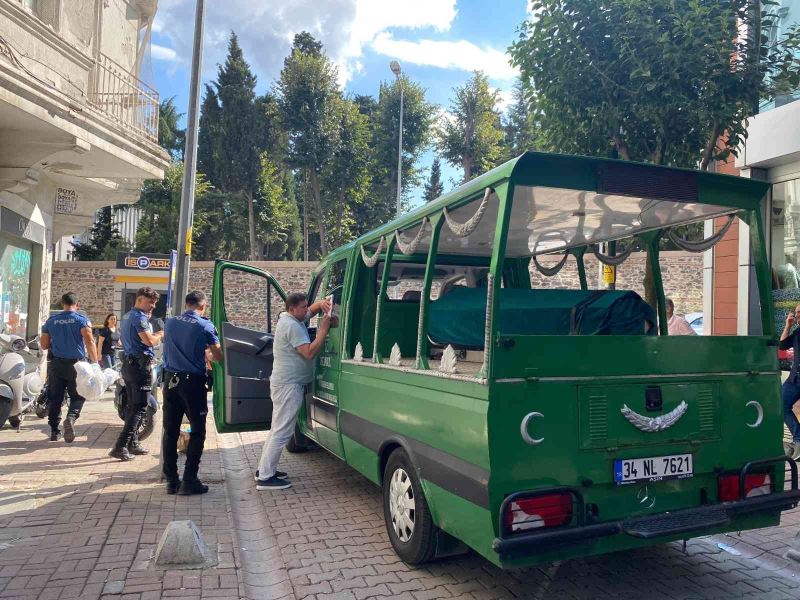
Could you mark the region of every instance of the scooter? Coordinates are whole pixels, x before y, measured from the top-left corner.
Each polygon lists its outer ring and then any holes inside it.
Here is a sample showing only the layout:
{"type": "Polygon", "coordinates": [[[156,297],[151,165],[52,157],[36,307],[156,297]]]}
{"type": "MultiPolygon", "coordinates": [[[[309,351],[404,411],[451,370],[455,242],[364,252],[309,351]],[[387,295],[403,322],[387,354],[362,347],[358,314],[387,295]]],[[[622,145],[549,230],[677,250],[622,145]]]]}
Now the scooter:
{"type": "MultiPolygon", "coordinates": [[[[159,403],[155,393],[161,386],[163,375],[163,361],[160,356],[160,352],[157,348],[156,353],[157,355],[151,366],[152,390],[148,397],[148,404],[145,416],[140,423],[137,432],[137,439],[141,441],[152,435],[155,423],[155,414],[159,408],[159,403]]],[[[120,376],[115,385],[114,404],[120,419],[124,421],[126,413],[128,399],[125,384],[120,376]]],[[[115,369],[121,370],[121,363],[122,354],[118,351],[115,369]]]]}
{"type": "Polygon", "coordinates": [[[8,419],[11,426],[19,430],[25,415],[35,409],[37,399],[42,391],[44,384],[40,371],[40,365],[41,353],[39,347],[38,336],[26,343],[25,339],[20,336],[0,333],[0,430],[8,419]]]}

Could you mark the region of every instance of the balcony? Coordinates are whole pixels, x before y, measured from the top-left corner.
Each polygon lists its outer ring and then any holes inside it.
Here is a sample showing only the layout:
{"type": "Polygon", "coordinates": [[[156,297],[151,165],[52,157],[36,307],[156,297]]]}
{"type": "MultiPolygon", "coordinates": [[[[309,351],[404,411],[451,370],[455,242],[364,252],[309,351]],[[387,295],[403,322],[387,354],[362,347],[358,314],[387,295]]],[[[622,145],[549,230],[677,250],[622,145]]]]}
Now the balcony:
{"type": "Polygon", "coordinates": [[[135,134],[141,135],[153,142],[158,142],[159,97],[158,93],[132,74],[126,72],[124,68],[102,53],[95,62],[89,81],[88,102],[92,107],[100,111],[119,126],[135,134]]]}

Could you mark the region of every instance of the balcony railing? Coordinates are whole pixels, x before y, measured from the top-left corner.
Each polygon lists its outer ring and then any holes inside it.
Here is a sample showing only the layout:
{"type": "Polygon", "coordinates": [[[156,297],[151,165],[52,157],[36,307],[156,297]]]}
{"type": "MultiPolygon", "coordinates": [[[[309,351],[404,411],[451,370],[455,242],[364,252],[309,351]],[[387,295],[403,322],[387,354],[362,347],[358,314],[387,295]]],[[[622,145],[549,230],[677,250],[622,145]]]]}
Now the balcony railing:
{"type": "Polygon", "coordinates": [[[101,54],[95,64],[94,71],[90,76],[90,84],[88,98],[89,104],[106,115],[123,128],[157,143],[158,139],[159,99],[158,93],[107,56],[101,54]]]}

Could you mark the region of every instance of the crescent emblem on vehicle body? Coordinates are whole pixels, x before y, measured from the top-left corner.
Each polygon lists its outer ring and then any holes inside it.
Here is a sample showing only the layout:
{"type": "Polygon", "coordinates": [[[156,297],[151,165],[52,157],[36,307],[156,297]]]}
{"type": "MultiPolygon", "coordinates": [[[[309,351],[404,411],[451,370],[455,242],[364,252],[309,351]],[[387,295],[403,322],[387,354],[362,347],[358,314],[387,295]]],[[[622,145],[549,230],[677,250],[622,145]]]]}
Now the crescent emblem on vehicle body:
{"type": "Polygon", "coordinates": [[[684,401],[682,401],[675,409],[668,413],[654,418],[644,416],[634,411],[624,404],[620,411],[624,417],[633,425],[639,429],[646,432],[657,432],[665,430],[673,425],[684,415],[688,408],[688,404],[684,401]]]}
{"type": "Polygon", "coordinates": [[[522,420],[520,428],[520,432],[523,440],[530,445],[538,445],[544,441],[544,437],[538,438],[532,438],[529,433],[528,428],[530,422],[535,418],[543,418],[543,414],[539,412],[530,412],[522,420]]]}
{"type": "Polygon", "coordinates": [[[763,412],[763,408],[760,403],[754,400],[752,400],[746,403],[745,407],[754,406],[757,412],[757,417],[754,423],[746,423],[747,426],[751,428],[756,428],[760,426],[763,420],[764,413],[763,412]]]}

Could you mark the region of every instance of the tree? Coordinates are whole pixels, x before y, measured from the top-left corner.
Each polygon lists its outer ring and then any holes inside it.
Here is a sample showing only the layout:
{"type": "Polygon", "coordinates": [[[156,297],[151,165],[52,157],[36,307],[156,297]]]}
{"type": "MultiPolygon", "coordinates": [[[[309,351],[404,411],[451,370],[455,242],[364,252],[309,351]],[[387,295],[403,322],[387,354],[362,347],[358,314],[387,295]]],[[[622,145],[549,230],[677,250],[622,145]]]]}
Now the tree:
{"type": "Polygon", "coordinates": [[[682,0],[537,0],[533,8],[538,18],[522,23],[519,39],[509,48],[513,63],[520,68],[523,90],[533,98],[546,147],[560,152],[619,157],[625,159],[706,169],[713,162],[737,153],[746,135],[746,120],[760,96],[770,96],[779,88],[798,83],[798,30],[773,45],[767,39],[775,18],[768,11],[773,2],[761,2],[767,9],[759,14],[750,0],[710,1],[682,0]]]}
{"type": "Polygon", "coordinates": [[[300,223],[297,206],[293,195],[287,188],[290,181],[279,167],[270,161],[265,152],[260,159],[259,185],[256,195],[256,213],[258,217],[256,231],[258,241],[261,247],[261,256],[272,259],[295,255],[297,253],[300,223]]]}
{"type": "Polygon", "coordinates": [[[218,97],[212,85],[206,83],[205,92],[200,111],[198,137],[197,160],[197,170],[202,173],[211,181],[217,181],[217,167],[219,160],[221,132],[221,109],[218,97]]]}
{"type": "Polygon", "coordinates": [[[312,37],[304,32],[297,35],[290,55],[285,60],[277,86],[278,95],[284,127],[288,136],[288,162],[290,166],[301,170],[309,185],[309,194],[319,234],[322,255],[327,254],[328,247],[326,237],[325,212],[322,205],[320,177],[331,148],[336,147],[340,130],[336,114],[337,102],[341,96],[336,82],[337,71],[325,54],[309,41],[312,37]]]}
{"type": "Polygon", "coordinates": [[[463,169],[465,182],[497,165],[502,157],[502,147],[503,133],[500,114],[497,108],[499,93],[490,89],[487,75],[475,70],[473,77],[462,87],[455,88],[455,97],[451,102],[449,114],[444,117],[438,133],[437,145],[440,153],[449,163],[463,169]]]}
{"type": "MultiPolygon", "coordinates": [[[[538,0],[532,5],[537,18],[523,22],[518,40],[509,48],[513,63],[520,68],[523,89],[534,98],[543,145],[558,152],[617,157],[628,160],[707,169],[711,163],[736,155],[746,135],[747,117],[754,113],[759,97],[773,95],[777,89],[800,82],[798,51],[800,35],[796,28],[784,39],[771,45],[768,35],[776,19],[769,12],[774,2],[764,0],[765,12],[754,9],[760,4],[745,0],[715,1],[691,0],[538,0]]],[[[656,304],[649,261],[645,278],[645,291],[649,304],[656,304]]]]}
{"type": "Polygon", "coordinates": [[[322,172],[323,198],[328,224],[329,242],[334,246],[339,246],[353,239],[360,229],[358,222],[354,219],[356,207],[363,204],[369,196],[371,180],[370,132],[367,117],[360,113],[359,108],[354,102],[338,98],[334,103],[338,127],[337,144],[331,151],[322,172]]]}
{"type": "Polygon", "coordinates": [[[263,141],[260,136],[263,132],[263,122],[257,109],[255,91],[256,79],[244,57],[235,32],[230,35],[226,63],[220,66],[215,84],[220,104],[219,127],[221,134],[218,143],[218,157],[212,184],[223,192],[242,194],[247,202],[250,250],[250,260],[256,260],[258,256],[257,248],[254,203],[254,196],[260,172],[260,146],[263,141]]]}
{"type": "Polygon", "coordinates": [[[536,126],[535,111],[531,109],[530,103],[526,97],[524,87],[518,80],[512,89],[512,104],[509,106],[504,124],[504,142],[505,160],[510,159],[536,147],[536,126]]]}
{"type": "Polygon", "coordinates": [[[182,161],[185,145],[185,129],[181,129],[178,123],[183,114],[179,113],[174,103],[174,96],[161,102],[159,106],[159,120],[158,143],[168,151],[173,160],[182,161]]]}
{"type": "Polygon", "coordinates": [[[98,216],[94,224],[88,231],[88,242],[73,242],[73,260],[83,261],[111,260],[116,257],[117,252],[125,251],[129,249],[127,244],[118,231],[112,224],[112,206],[100,208],[98,216]]]}
{"type": "Polygon", "coordinates": [[[434,200],[442,195],[444,190],[444,184],[441,179],[441,173],[440,160],[437,156],[432,163],[430,175],[429,179],[424,188],[423,199],[427,202],[434,200]]]}
{"type": "MultiPolygon", "coordinates": [[[[136,247],[148,252],[167,253],[174,248],[178,237],[178,226],[184,166],[179,162],[171,165],[166,171],[163,180],[149,180],[144,183],[141,194],[136,206],[142,210],[142,216],[137,229],[136,247]]],[[[209,222],[223,222],[222,214],[215,214],[213,218],[209,218],[210,209],[206,200],[211,188],[202,174],[198,174],[196,182],[196,202],[192,234],[192,257],[198,259],[198,241],[205,236],[209,222]]]]}
{"type": "Polygon", "coordinates": [[[418,166],[420,157],[429,145],[434,117],[436,113],[435,107],[425,100],[425,89],[404,74],[390,83],[382,82],[379,91],[377,105],[356,97],[360,110],[369,114],[371,122],[374,160],[373,177],[373,187],[369,209],[370,216],[368,221],[363,223],[365,232],[394,217],[396,209],[400,98],[401,86],[403,90],[402,198],[407,199],[409,191],[421,183],[421,170],[418,166]]]}

